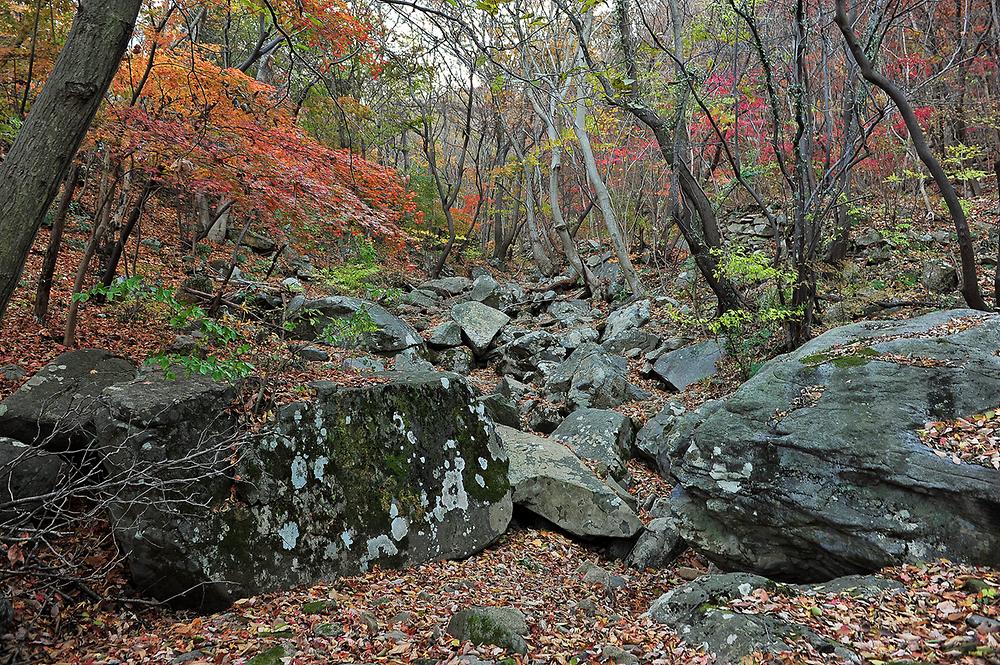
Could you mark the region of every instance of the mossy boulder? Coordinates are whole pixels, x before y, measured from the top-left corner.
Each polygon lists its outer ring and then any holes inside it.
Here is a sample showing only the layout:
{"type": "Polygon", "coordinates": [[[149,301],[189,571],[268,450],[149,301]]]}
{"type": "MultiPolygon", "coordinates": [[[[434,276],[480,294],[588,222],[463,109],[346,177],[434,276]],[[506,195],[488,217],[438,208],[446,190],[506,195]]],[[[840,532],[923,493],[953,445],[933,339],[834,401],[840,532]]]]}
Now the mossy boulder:
{"type": "MultiPolygon", "coordinates": [[[[134,584],[152,596],[206,609],[222,608],[237,598],[362,572],[374,567],[402,567],[433,560],[466,557],[489,544],[507,529],[512,510],[507,459],[482,404],[461,376],[432,372],[384,375],[387,382],[362,388],[345,388],[318,382],[313,401],[282,406],[269,426],[231,448],[221,428],[207,426],[202,437],[188,436],[188,458],[193,447],[218,448],[221,440],[239,459],[226,472],[226,491],[217,491],[218,474],[178,484],[191,499],[185,505],[144,502],[128,510],[128,520],[117,520],[120,541],[128,543],[134,584]]],[[[105,420],[103,432],[110,436],[135,420],[124,406],[150,392],[148,386],[118,386],[112,400],[114,415],[105,420]]],[[[153,449],[160,457],[177,459],[183,452],[175,447],[157,445],[185,425],[176,421],[135,436],[137,450],[153,449]]],[[[190,392],[189,413],[223,412],[229,402],[220,395],[211,401],[190,392]]],[[[153,412],[152,408],[135,405],[135,412],[153,412]]]]}
{"type": "Polygon", "coordinates": [[[1000,566],[1000,470],[959,459],[925,445],[918,432],[929,422],[967,417],[995,409],[1000,399],[1000,316],[955,309],[904,321],[869,322],[837,328],[772,361],[727,399],[709,403],[682,421],[663,450],[672,458],[661,465],[677,481],[671,508],[682,537],[725,570],[747,570],[783,580],[812,582],[877,570],[888,565],[945,558],[972,564],[1000,566]]]}
{"type": "Polygon", "coordinates": [[[528,628],[523,614],[515,608],[499,607],[474,607],[457,612],[451,619],[447,628],[448,634],[456,638],[477,645],[487,645],[498,646],[519,653],[527,653],[527,646],[523,636],[528,635],[528,628]]]}

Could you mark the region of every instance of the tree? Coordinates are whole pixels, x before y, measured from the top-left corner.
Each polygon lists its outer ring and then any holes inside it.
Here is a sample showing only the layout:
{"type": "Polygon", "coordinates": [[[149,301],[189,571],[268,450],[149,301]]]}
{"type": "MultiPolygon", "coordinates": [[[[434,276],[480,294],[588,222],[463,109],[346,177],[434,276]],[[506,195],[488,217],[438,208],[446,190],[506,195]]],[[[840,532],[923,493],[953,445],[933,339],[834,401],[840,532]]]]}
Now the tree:
{"type": "Polygon", "coordinates": [[[118,67],[134,28],[142,0],[82,0],[65,45],[42,91],[33,105],[23,126],[0,168],[0,318],[4,313],[19,280],[29,249],[65,174],[92,121],[118,67]]]}
{"type": "Polygon", "coordinates": [[[859,43],[847,14],[846,0],[836,0],[835,22],[843,35],[846,43],[864,78],[881,90],[890,98],[900,112],[916,152],[938,186],[954,222],[961,260],[962,294],[967,304],[974,309],[989,310],[979,288],[975,255],[965,213],[960,200],[944,169],[930,148],[912,106],[904,93],[889,79],[877,71],[859,43]]]}

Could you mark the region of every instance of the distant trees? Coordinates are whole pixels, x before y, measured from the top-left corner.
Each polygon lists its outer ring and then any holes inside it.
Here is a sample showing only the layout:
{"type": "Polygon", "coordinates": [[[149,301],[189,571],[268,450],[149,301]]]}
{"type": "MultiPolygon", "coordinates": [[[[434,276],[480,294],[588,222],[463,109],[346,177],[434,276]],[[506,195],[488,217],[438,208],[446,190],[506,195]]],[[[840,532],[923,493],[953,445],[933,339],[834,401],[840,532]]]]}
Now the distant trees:
{"type": "Polygon", "coordinates": [[[5,312],[19,280],[28,251],[65,174],[90,125],[115,74],[135,25],[142,0],[82,0],[65,44],[43,88],[0,167],[0,319],[5,312]]]}

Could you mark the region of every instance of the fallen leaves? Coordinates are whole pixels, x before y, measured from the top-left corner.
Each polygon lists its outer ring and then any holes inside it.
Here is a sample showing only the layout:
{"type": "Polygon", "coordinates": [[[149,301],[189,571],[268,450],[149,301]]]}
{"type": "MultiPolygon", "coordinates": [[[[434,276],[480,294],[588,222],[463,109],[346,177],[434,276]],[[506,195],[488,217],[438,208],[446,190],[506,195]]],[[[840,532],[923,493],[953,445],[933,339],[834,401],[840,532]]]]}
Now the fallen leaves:
{"type": "Polygon", "coordinates": [[[939,456],[951,460],[954,464],[969,463],[1000,470],[1000,408],[987,412],[949,421],[928,422],[918,433],[922,442],[929,447],[939,456]]]}

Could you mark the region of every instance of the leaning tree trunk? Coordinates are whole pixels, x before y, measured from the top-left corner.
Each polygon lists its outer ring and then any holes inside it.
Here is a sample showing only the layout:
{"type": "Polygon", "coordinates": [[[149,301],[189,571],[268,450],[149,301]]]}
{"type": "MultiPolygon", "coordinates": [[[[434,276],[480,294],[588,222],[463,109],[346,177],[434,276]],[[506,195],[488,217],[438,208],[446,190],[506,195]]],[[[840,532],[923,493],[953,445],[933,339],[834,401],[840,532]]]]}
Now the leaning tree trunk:
{"type": "Polygon", "coordinates": [[[938,186],[949,210],[955,226],[961,262],[962,294],[969,307],[980,310],[989,310],[979,288],[975,254],[965,213],[957,193],[943,168],[928,145],[923,131],[909,101],[900,89],[890,80],[875,70],[873,64],[864,51],[855,34],[846,10],[846,0],[836,0],[835,20],[864,78],[885,93],[897,107],[909,133],[914,149],[938,186]]]}
{"type": "Polygon", "coordinates": [[[65,44],[45,84],[0,168],[0,318],[5,311],[20,277],[26,257],[39,227],[118,67],[133,30],[142,0],[82,0],[65,44]]]}
{"type": "Polygon", "coordinates": [[[64,181],[64,190],[52,223],[52,228],[47,248],[40,273],[36,294],[34,313],[36,320],[43,325],[47,317],[54,274],[65,228],[65,222],[69,208],[78,185],[79,168],[75,166],[70,169],[64,181]]]}

